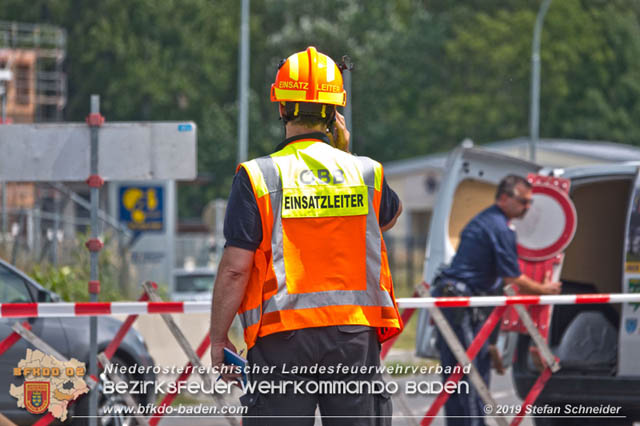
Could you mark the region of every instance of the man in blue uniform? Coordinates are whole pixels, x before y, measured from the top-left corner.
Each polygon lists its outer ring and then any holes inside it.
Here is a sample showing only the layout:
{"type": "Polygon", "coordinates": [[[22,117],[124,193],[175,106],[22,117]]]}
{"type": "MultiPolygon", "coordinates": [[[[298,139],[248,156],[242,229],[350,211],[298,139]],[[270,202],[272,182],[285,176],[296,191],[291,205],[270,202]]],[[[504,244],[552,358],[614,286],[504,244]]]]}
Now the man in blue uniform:
{"type": "MultiPolygon", "coordinates": [[[[515,232],[509,222],[511,219],[523,217],[533,201],[531,185],[525,178],[514,175],[508,175],[500,182],[496,191],[495,204],[481,212],[466,225],[461,234],[460,244],[451,265],[442,271],[434,281],[433,296],[462,296],[494,294],[499,293],[503,283],[517,285],[522,293],[531,294],[559,294],[561,289],[561,283],[551,281],[548,275],[542,284],[522,274],[518,262],[515,232]]],[[[446,416],[460,416],[447,419],[447,425],[484,425],[484,405],[475,388],[469,385],[469,393],[452,393],[445,406],[446,416]]],[[[471,308],[450,308],[442,310],[463,346],[467,349],[483,324],[485,317],[483,310],[471,308]]],[[[490,373],[490,360],[489,346],[486,342],[475,359],[474,364],[484,381],[489,385],[490,373]]],[[[454,367],[458,362],[440,335],[438,341],[442,365],[454,367]]]]}

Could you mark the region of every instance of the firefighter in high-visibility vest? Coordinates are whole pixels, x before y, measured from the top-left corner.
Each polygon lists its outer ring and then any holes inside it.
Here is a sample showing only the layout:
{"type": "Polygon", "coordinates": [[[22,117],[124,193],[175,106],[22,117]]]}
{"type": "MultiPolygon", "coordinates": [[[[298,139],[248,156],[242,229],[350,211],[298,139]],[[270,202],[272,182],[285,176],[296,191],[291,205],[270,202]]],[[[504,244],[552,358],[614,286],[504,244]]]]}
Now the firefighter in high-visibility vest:
{"type": "MultiPolygon", "coordinates": [[[[335,108],[347,104],[341,68],[329,57],[311,47],[288,57],[280,66],[271,89],[271,100],[278,103],[279,113],[285,125],[285,139],[272,154],[239,164],[233,183],[224,222],[225,247],[214,286],[211,321],[211,356],[214,367],[223,364],[223,348],[236,349],[226,336],[236,312],[243,326],[252,381],[282,384],[291,381],[290,387],[277,387],[264,393],[248,392],[240,400],[249,408],[242,425],[312,425],[316,407],[320,408],[324,424],[366,425],[391,424],[391,402],[387,393],[369,392],[365,385],[362,392],[344,392],[345,383],[383,381],[378,371],[380,342],[400,332],[403,326],[396,304],[382,232],[394,225],[402,209],[399,199],[386,183],[381,164],[371,159],[349,154],[349,137],[344,118],[335,108]],[[295,392],[294,384],[302,387],[303,393],[295,392]],[[318,389],[320,382],[329,388],[318,389]]],[[[234,374],[225,374],[226,381],[234,378],[234,374]]]]}

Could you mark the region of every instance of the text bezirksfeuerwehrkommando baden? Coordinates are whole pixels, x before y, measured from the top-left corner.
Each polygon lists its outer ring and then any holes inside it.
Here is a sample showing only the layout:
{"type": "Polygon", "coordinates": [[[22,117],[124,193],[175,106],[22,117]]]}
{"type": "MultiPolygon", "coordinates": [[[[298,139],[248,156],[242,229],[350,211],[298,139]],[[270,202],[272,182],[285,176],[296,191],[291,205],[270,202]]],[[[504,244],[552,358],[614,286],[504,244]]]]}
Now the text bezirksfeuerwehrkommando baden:
{"type": "Polygon", "coordinates": [[[385,393],[391,395],[401,392],[412,394],[469,393],[469,384],[465,380],[457,383],[449,381],[443,383],[439,380],[426,381],[422,380],[412,380],[401,383],[396,381],[372,380],[299,380],[262,380],[239,383],[220,381],[214,381],[210,383],[196,382],[179,382],[159,380],[109,381],[103,381],[102,394],[180,394],[184,392],[195,395],[200,393],[209,394],[231,394],[238,383],[244,393],[277,394],[381,394],[385,393]]]}

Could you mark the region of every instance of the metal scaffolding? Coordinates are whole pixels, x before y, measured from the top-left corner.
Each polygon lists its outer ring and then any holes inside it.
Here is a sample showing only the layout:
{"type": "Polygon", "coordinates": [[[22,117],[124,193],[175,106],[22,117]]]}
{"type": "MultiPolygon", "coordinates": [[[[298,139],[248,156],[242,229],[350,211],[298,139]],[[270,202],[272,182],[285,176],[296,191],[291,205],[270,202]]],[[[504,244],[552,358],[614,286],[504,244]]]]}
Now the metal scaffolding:
{"type": "Polygon", "coordinates": [[[8,116],[15,122],[41,122],[62,121],[64,108],[67,101],[67,79],[63,67],[66,54],[66,31],[61,28],[49,25],[0,21],[0,68],[12,70],[13,78],[8,84],[7,97],[8,116]]]}

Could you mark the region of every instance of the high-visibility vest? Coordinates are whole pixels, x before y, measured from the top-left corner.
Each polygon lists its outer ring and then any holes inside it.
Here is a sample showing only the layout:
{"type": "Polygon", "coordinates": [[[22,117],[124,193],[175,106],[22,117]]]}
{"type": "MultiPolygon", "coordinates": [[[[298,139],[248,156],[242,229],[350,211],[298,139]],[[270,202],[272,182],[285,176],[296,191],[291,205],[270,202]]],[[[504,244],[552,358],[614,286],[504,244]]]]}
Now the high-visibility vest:
{"type": "Polygon", "coordinates": [[[402,330],[402,324],[395,300],[386,249],[378,220],[384,169],[379,163],[366,157],[353,156],[316,139],[302,139],[290,143],[276,153],[240,164],[249,176],[260,213],[263,238],[255,253],[249,281],[238,313],[244,329],[244,338],[250,349],[258,337],[289,330],[336,325],[365,325],[377,328],[380,340],[385,338],[380,329],[393,336],[402,330]]]}

